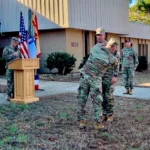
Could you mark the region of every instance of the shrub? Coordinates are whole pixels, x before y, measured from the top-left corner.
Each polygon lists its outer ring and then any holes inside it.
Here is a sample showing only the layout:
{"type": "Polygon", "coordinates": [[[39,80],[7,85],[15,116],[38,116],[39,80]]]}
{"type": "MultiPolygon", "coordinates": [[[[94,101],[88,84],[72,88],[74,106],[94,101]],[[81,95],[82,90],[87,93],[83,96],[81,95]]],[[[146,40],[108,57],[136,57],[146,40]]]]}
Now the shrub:
{"type": "Polygon", "coordinates": [[[4,58],[0,58],[0,75],[4,75],[6,71],[5,64],[6,66],[6,60],[4,58]]]}
{"type": "MultiPolygon", "coordinates": [[[[138,56],[139,65],[137,66],[136,71],[142,72],[143,70],[147,70],[148,68],[148,64],[147,57],[145,56],[138,56]]],[[[119,68],[121,71],[122,67],[122,66],[121,63],[119,68]]]]}
{"type": "Polygon", "coordinates": [[[49,69],[50,71],[54,68],[57,68],[58,70],[58,74],[62,74],[60,75],[64,74],[65,75],[71,72],[75,66],[75,64],[76,58],[74,56],[64,52],[55,52],[47,55],[49,56],[47,57],[45,67],[49,69]]]}
{"type": "Polygon", "coordinates": [[[89,57],[89,54],[88,54],[84,57],[83,58],[83,59],[78,68],[79,69],[80,69],[84,66],[86,62],[89,57]]]}
{"type": "Polygon", "coordinates": [[[137,67],[136,71],[141,71],[149,69],[148,68],[148,64],[147,57],[145,56],[138,56],[139,64],[137,67]]]}

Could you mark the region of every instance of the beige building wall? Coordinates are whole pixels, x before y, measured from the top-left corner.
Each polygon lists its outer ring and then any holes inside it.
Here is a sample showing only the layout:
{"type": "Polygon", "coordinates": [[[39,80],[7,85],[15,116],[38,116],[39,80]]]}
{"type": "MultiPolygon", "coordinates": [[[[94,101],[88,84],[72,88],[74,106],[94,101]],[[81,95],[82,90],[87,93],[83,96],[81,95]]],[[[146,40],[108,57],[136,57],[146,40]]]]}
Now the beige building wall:
{"type": "Polygon", "coordinates": [[[45,61],[48,55],[49,54],[53,52],[66,52],[74,56],[77,60],[73,72],[78,72],[78,68],[80,63],[83,58],[84,54],[84,42],[83,31],[81,30],[70,29],[66,29],[66,30],[47,31],[41,32],[40,35],[40,45],[42,53],[41,57],[40,66],[40,72],[47,73],[49,73],[49,71],[46,67],[45,69],[45,61]]]}
{"type": "Polygon", "coordinates": [[[70,29],[66,29],[66,52],[67,52],[74,55],[75,58],[77,59],[74,70],[72,71],[77,72],[78,72],[78,71],[79,63],[80,65],[82,58],[83,60],[84,52],[84,42],[83,31],[81,30],[70,29]]]}
{"type": "Polygon", "coordinates": [[[120,42],[123,43],[125,42],[125,37],[120,37],[120,42]]]}
{"type": "MultiPolygon", "coordinates": [[[[45,61],[48,55],[49,54],[53,52],[66,52],[73,55],[77,60],[73,72],[78,72],[78,68],[81,62],[81,61],[85,55],[85,37],[84,32],[83,30],[69,29],[60,29],[62,30],[45,31],[41,31],[40,34],[40,44],[42,53],[41,58],[40,64],[41,68],[40,71],[44,73],[49,73],[49,70],[45,68],[45,61]]],[[[110,38],[114,38],[119,41],[118,51],[122,50],[121,49],[121,43],[124,43],[126,38],[127,39],[130,37],[121,37],[117,34],[115,34],[107,33],[107,42],[110,38]]],[[[91,31],[89,31],[89,45],[91,51],[91,49],[95,43],[95,32],[91,31]]],[[[133,47],[136,51],[138,55],[138,43],[141,43],[142,41],[141,39],[131,38],[130,39],[133,44],[133,47]]],[[[146,40],[146,44],[148,44],[148,49],[149,47],[148,54],[148,62],[150,62],[150,40],[146,40]]]]}
{"type": "Polygon", "coordinates": [[[41,52],[40,67],[40,72],[48,73],[50,71],[46,68],[45,67],[45,61],[47,58],[48,54],[52,53],[53,52],[65,52],[66,50],[66,41],[65,34],[66,36],[65,30],[57,30],[53,31],[44,31],[40,32],[40,44],[41,50],[42,54],[41,52]]]}
{"type": "Polygon", "coordinates": [[[130,40],[132,44],[133,47],[137,53],[138,55],[138,39],[130,38],[130,40]]]}

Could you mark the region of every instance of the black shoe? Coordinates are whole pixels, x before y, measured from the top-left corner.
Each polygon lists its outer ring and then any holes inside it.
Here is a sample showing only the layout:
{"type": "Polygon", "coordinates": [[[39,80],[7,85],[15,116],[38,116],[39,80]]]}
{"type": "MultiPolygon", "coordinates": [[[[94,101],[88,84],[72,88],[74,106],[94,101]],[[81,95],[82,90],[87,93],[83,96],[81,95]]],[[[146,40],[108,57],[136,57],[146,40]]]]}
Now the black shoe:
{"type": "Polygon", "coordinates": [[[7,101],[11,101],[11,97],[9,95],[7,98],[7,101]]]}

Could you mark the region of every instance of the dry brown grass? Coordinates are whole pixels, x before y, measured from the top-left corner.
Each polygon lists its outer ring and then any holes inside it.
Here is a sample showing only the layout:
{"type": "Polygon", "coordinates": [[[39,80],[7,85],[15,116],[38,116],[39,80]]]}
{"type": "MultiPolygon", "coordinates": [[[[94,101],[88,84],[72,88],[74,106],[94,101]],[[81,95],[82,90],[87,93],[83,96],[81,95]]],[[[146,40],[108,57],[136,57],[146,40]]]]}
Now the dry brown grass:
{"type": "Polygon", "coordinates": [[[108,131],[104,133],[95,131],[93,127],[92,114],[92,104],[90,99],[89,99],[86,110],[87,114],[87,130],[81,131],[78,127],[78,123],[76,120],[76,109],[77,103],[76,94],[62,94],[58,95],[50,96],[46,98],[42,98],[39,102],[28,105],[17,105],[13,104],[9,105],[4,105],[0,106],[0,149],[3,150],[9,149],[7,150],[49,150],[150,150],[150,116],[149,118],[150,110],[150,101],[139,100],[119,97],[116,97],[115,104],[115,116],[113,124],[106,124],[108,128],[108,131]]]}

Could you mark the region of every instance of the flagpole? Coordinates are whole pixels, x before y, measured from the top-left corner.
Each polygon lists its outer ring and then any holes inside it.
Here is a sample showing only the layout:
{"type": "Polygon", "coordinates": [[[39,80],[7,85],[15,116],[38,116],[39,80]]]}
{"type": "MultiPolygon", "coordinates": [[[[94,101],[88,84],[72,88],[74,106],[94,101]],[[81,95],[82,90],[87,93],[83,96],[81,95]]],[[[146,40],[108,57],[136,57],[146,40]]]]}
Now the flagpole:
{"type": "MultiPolygon", "coordinates": [[[[35,12],[30,9],[29,8],[29,12],[28,17],[29,17],[28,22],[29,20],[28,31],[30,33],[28,33],[30,40],[31,38],[34,39],[34,42],[32,43],[32,47],[31,47],[31,43],[30,46],[31,48],[29,48],[30,50],[30,54],[33,56],[30,58],[38,58],[40,55],[40,45],[39,38],[38,25],[37,14],[36,16],[35,12]],[[34,47],[35,44],[35,49],[34,47]]],[[[39,70],[35,69],[35,90],[36,90],[40,89],[38,87],[39,78],[38,71],[39,70]]]]}

